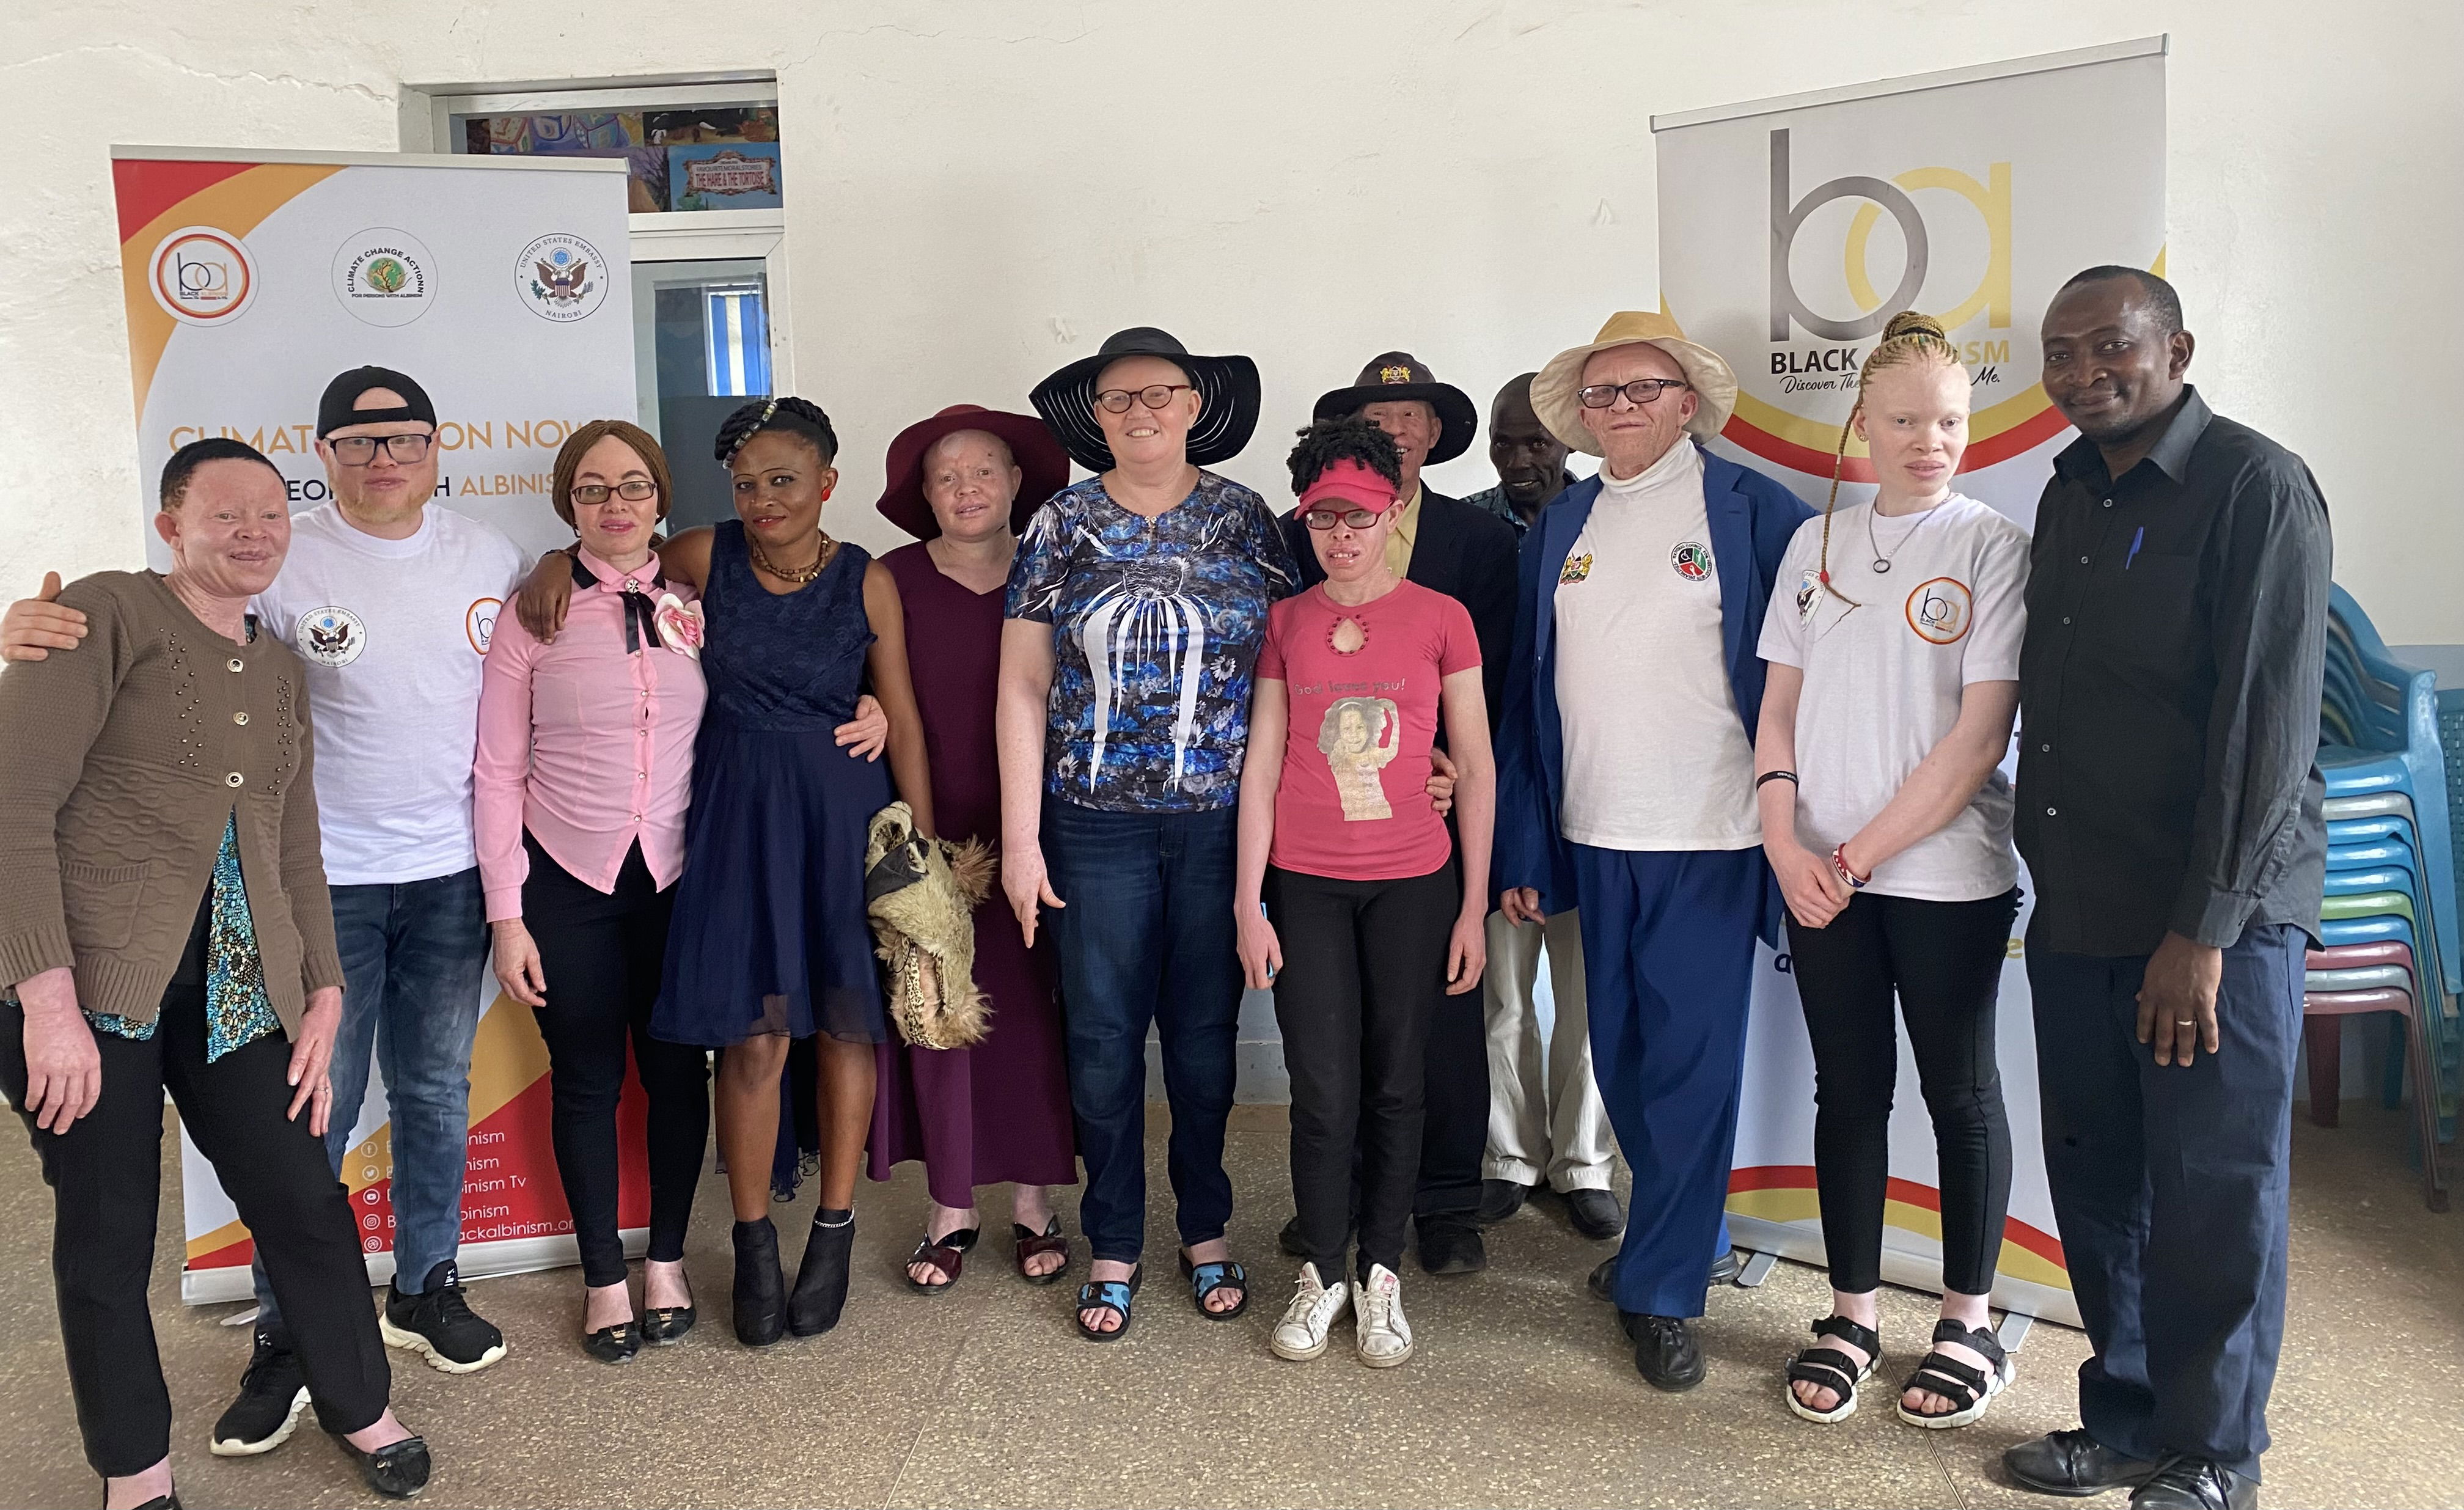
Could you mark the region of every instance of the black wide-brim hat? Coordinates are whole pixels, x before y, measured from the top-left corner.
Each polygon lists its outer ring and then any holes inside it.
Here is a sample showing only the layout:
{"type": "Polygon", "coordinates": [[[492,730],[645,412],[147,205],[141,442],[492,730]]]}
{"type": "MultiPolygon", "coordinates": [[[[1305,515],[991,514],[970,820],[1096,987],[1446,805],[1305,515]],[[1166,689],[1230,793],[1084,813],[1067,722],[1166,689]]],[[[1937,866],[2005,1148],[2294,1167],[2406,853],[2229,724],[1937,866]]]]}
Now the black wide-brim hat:
{"type": "Polygon", "coordinates": [[[1030,401],[1063,449],[1083,468],[1099,474],[1111,471],[1116,463],[1094,414],[1095,383],[1104,369],[1122,358],[1152,355],[1171,361],[1184,370],[1202,404],[1187,438],[1187,462],[1207,467],[1237,456],[1251,439],[1261,409],[1261,380],[1254,361],[1244,356],[1201,356],[1189,353],[1178,339],[1155,327],[1136,327],[1114,333],[1094,354],[1067,364],[1044,380],[1030,394],[1030,401]]]}
{"type": "Polygon", "coordinates": [[[958,404],[903,429],[891,443],[886,462],[887,487],[876,507],[885,517],[919,539],[935,538],[941,531],[923,490],[923,462],[934,444],[950,434],[965,431],[990,432],[1007,445],[1023,477],[1012,504],[1010,521],[1013,532],[1022,532],[1033,512],[1067,482],[1068,461],[1045,426],[1031,416],[958,404]]]}
{"type": "Polygon", "coordinates": [[[1463,454],[1472,443],[1478,428],[1478,408],[1470,397],[1459,388],[1437,381],[1431,371],[1409,354],[1400,351],[1382,354],[1365,365],[1354,384],[1321,395],[1313,409],[1313,419],[1324,420],[1352,417],[1373,403],[1419,400],[1430,404],[1441,425],[1441,432],[1426,460],[1426,465],[1441,464],[1463,454]]]}

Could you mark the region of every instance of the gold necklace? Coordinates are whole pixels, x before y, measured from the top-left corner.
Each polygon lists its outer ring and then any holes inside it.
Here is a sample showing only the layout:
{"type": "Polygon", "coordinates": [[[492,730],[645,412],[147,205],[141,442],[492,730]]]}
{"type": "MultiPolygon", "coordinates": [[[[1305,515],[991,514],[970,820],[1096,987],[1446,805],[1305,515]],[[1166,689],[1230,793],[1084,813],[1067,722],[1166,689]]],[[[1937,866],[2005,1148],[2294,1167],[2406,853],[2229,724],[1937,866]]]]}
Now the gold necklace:
{"type": "Polygon", "coordinates": [[[773,563],[763,551],[758,539],[747,534],[747,540],[754,564],[779,580],[801,584],[809,583],[818,578],[829,560],[834,541],[825,533],[816,531],[819,547],[815,560],[807,567],[782,568],[773,563]]]}

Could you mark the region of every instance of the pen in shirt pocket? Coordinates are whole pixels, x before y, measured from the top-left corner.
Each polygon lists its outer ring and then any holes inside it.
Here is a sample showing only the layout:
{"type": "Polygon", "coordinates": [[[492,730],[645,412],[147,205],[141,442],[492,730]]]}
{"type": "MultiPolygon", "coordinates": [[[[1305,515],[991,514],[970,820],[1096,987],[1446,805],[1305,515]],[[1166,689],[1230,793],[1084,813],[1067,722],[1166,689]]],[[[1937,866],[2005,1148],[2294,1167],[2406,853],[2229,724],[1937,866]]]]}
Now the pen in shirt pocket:
{"type": "Polygon", "coordinates": [[[2124,570],[2128,570],[2137,554],[2139,554],[2144,541],[2145,528],[2143,524],[2135,529],[2133,540],[2125,557],[2124,570]]]}

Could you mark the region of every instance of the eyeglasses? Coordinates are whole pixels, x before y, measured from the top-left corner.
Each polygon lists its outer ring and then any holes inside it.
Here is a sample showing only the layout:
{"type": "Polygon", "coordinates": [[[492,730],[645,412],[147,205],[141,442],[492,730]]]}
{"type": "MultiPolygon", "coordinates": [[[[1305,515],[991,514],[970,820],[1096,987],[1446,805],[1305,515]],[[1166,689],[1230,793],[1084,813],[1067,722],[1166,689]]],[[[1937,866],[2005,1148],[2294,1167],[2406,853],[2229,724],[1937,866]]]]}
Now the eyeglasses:
{"type": "Polygon", "coordinates": [[[1118,415],[1128,412],[1133,400],[1150,409],[1159,410],[1172,402],[1173,395],[1181,391],[1195,391],[1190,384],[1155,384],[1138,390],[1113,389],[1099,392],[1094,397],[1095,404],[1105,410],[1118,415]]]}
{"type": "Polygon", "coordinates": [[[1583,408],[1604,409],[1612,407],[1620,392],[1638,407],[1654,404],[1666,390],[1691,387],[1690,383],[1682,380],[1639,379],[1621,384],[1594,384],[1578,388],[1576,396],[1583,408]]]}
{"type": "Polygon", "coordinates": [[[342,465],[356,468],[369,465],[373,461],[378,446],[382,443],[393,460],[403,463],[416,463],[426,456],[434,439],[431,434],[398,434],[385,437],[348,437],[328,439],[327,444],[334,455],[342,465]]]}
{"type": "Polygon", "coordinates": [[[1364,530],[1374,525],[1381,515],[1381,512],[1365,509],[1353,509],[1340,513],[1330,510],[1312,510],[1304,515],[1305,524],[1312,531],[1325,532],[1333,530],[1338,523],[1355,530],[1364,530]]]}
{"type": "Polygon", "coordinates": [[[595,507],[605,504],[611,495],[629,501],[645,501],[657,496],[658,489],[654,482],[644,479],[630,479],[612,487],[605,485],[578,485],[570,491],[571,500],[577,504],[595,507]]]}

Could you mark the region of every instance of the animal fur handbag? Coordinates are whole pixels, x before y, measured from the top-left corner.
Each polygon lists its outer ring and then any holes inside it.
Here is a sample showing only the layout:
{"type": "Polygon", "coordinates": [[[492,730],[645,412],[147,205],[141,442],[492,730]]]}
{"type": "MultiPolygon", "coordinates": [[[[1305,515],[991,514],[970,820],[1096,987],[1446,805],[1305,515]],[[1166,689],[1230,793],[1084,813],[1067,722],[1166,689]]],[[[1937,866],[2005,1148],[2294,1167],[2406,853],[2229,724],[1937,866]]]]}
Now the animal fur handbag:
{"type": "Polygon", "coordinates": [[[960,844],[917,835],[910,807],[900,800],[878,812],[869,823],[865,901],[880,956],[888,967],[890,1014],[903,1039],[916,1048],[946,1049],[969,1046],[982,1039],[989,1028],[990,1005],[972,978],[975,945],[973,908],[989,894],[996,865],[990,847],[979,840],[960,844]]]}

